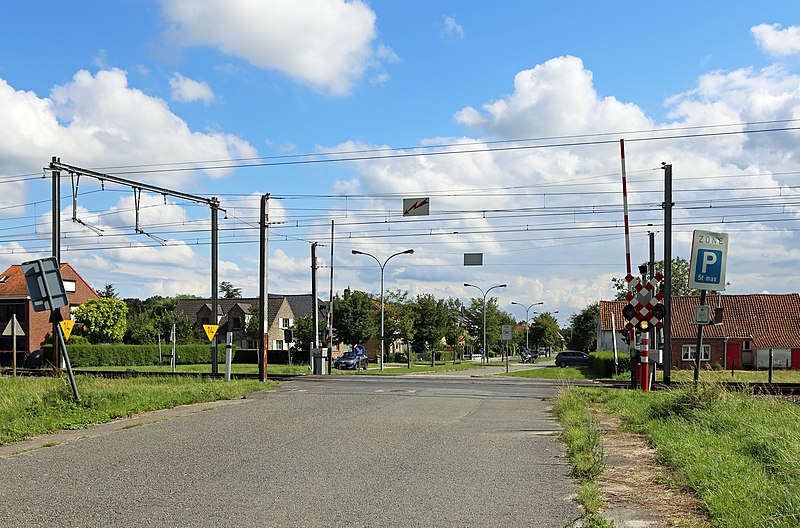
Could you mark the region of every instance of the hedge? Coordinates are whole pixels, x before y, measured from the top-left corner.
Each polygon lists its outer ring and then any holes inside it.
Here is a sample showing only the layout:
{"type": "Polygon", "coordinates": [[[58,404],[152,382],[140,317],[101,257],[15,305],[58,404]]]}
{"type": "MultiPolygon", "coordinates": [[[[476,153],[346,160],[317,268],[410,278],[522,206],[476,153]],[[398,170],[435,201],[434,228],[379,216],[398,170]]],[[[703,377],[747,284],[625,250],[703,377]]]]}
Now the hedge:
{"type": "MultiPolygon", "coordinates": [[[[158,345],[148,345],[102,344],[97,345],[85,344],[68,344],[67,349],[72,367],[80,368],[102,366],[134,366],[157,365],[159,361],[158,345]]],[[[198,364],[211,363],[211,347],[207,344],[187,344],[176,346],[177,364],[198,364]]],[[[162,364],[169,364],[171,351],[171,346],[162,346],[162,364]]],[[[221,363],[225,361],[225,346],[218,346],[218,358],[221,363]]],[[[52,345],[47,345],[42,348],[46,357],[52,358],[52,345]]]]}
{"type": "MultiPolygon", "coordinates": [[[[594,374],[603,377],[612,377],[614,374],[614,356],[613,352],[607,351],[591,352],[589,355],[589,366],[594,374]]],[[[618,366],[618,372],[622,373],[630,370],[630,356],[626,353],[624,354],[618,354],[617,358],[618,366]]]]}

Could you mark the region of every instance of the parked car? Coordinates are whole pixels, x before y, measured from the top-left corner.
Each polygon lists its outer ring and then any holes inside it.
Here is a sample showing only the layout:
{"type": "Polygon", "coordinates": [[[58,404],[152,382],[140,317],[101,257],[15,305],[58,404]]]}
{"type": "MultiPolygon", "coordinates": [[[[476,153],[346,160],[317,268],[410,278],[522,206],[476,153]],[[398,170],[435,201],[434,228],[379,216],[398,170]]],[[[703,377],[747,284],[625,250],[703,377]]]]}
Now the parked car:
{"type": "Polygon", "coordinates": [[[351,369],[355,370],[362,369],[367,369],[368,365],[368,359],[365,355],[357,354],[352,351],[345,352],[334,360],[334,367],[338,369],[351,369]]]}
{"type": "Polygon", "coordinates": [[[589,362],[589,356],[585,352],[566,350],[568,351],[563,351],[557,354],[555,358],[555,364],[562,368],[569,366],[587,366],[589,362]]]}

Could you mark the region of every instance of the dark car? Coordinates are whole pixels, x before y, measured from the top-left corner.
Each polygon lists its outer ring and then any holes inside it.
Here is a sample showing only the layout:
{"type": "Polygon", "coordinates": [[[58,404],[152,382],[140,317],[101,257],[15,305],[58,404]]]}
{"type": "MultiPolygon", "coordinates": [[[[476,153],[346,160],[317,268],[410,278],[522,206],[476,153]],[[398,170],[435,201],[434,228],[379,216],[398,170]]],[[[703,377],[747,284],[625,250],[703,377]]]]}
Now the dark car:
{"type": "Polygon", "coordinates": [[[338,369],[352,369],[356,370],[361,369],[367,369],[368,365],[368,359],[366,355],[358,354],[352,351],[345,352],[334,360],[334,367],[338,369]]]}
{"type": "Polygon", "coordinates": [[[562,368],[569,366],[587,366],[589,362],[589,355],[583,352],[567,350],[557,354],[555,358],[555,364],[562,368]]]}

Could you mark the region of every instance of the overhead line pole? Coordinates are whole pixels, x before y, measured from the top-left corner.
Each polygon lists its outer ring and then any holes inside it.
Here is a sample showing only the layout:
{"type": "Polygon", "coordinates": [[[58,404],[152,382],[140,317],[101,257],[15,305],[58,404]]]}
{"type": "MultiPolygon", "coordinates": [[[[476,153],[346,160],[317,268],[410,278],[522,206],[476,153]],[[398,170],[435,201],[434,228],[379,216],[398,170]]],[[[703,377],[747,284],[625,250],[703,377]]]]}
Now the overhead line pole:
{"type": "MultiPolygon", "coordinates": [[[[60,171],[53,169],[52,177],[52,254],[55,258],[60,270],[61,259],[60,236],[60,171]]],[[[53,359],[55,368],[58,372],[60,368],[60,342],[58,337],[59,323],[54,320],[52,323],[52,331],[53,359]]],[[[52,157],[51,165],[60,161],[57,157],[52,157]]]]}
{"type": "MultiPolygon", "coordinates": [[[[169,196],[207,205],[211,208],[211,276],[212,324],[218,324],[218,224],[219,200],[215,197],[207,198],[145,183],[131,180],[67,164],[61,163],[59,158],[53,157],[48,168],[53,173],[53,202],[52,206],[53,226],[53,253],[60,265],[60,172],[63,171],[71,174],[88,176],[104,182],[106,181],[130,187],[137,191],[145,190],[165,196],[169,196]]],[[[211,343],[212,374],[216,375],[218,371],[217,341],[215,336],[211,343]]],[[[55,326],[52,335],[57,335],[55,326]]]]}

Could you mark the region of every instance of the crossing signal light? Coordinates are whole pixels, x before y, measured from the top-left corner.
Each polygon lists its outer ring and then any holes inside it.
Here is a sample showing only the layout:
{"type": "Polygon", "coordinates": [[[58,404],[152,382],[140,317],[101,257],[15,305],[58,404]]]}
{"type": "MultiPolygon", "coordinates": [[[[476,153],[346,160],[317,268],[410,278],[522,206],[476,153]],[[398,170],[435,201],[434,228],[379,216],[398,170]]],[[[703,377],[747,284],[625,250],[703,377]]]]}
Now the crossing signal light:
{"type": "Polygon", "coordinates": [[[623,308],[622,313],[625,318],[630,321],[631,320],[636,316],[637,312],[635,308],[632,304],[628,304],[623,308]]]}
{"type": "Polygon", "coordinates": [[[658,303],[651,309],[651,312],[653,316],[660,320],[665,316],[666,310],[664,304],[658,303]]]}
{"type": "Polygon", "coordinates": [[[650,322],[646,320],[642,320],[637,323],[635,327],[638,332],[643,333],[649,331],[650,327],[650,322]]]}

